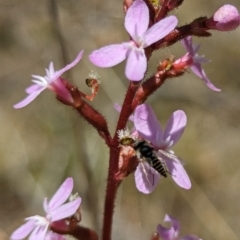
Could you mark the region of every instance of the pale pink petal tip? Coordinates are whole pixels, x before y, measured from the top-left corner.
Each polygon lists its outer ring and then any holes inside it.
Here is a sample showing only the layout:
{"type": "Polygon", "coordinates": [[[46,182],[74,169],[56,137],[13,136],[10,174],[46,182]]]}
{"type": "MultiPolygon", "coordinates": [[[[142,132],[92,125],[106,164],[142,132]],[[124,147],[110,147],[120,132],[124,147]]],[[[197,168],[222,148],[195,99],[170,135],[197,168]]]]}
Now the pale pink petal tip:
{"type": "Polygon", "coordinates": [[[125,21],[125,27],[129,34],[136,40],[136,38],[142,36],[146,31],[148,27],[149,23],[149,10],[145,2],[141,0],[137,0],[135,1],[134,1],[130,8],[128,10],[126,14],[125,21]]]}
{"type": "Polygon", "coordinates": [[[165,37],[167,35],[174,30],[178,23],[178,19],[174,16],[168,16],[155,24],[150,28],[148,29],[144,35],[145,45],[145,47],[149,46],[154,43],[165,37]]]}
{"type": "Polygon", "coordinates": [[[164,139],[171,138],[168,140],[172,141],[172,142],[171,146],[175,145],[178,142],[182,135],[185,129],[187,122],[187,117],[184,111],[180,110],[177,110],[172,114],[167,123],[166,127],[164,131],[164,139]]]}
{"type": "Polygon", "coordinates": [[[45,88],[43,86],[42,89],[38,90],[37,90],[34,92],[33,92],[30,94],[24,99],[13,106],[16,109],[22,108],[26,106],[32,102],[45,88]]]}
{"type": "Polygon", "coordinates": [[[209,28],[215,29],[221,31],[229,31],[234,30],[239,26],[240,22],[240,18],[239,13],[236,7],[232,5],[226,4],[217,10],[211,19],[209,19],[206,23],[209,28]]]}
{"type": "Polygon", "coordinates": [[[202,64],[196,63],[194,64],[190,67],[193,73],[197,76],[202,79],[208,88],[214,91],[219,92],[222,90],[214,86],[208,78],[204,70],[201,65],[202,64]]]}
{"type": "Polygon", "coordinates": [[[153,192],[157,185],[160,179],[160,177],[159,173],[158,173],[146,163],[145,164],[144,162],[139,164],[135,172],[135,181],[137,189],[141,192],[145,194],[148,194],[153,192]]]}
{"type": "Polygon", "coordinates": [[[170,172],[172,177],[176,184],[182,188],[186,189],[187,190],[191,188],[191,183],[190,179],[181,162],[181,161],[176,158],[174,160],[166,157],[165,155],[164,157],[163,157],[167,166],[168,171],[170,172]]]}
{"type": "Polygon", "coordinates": [[[30,234],[31,231],[35,228],[35,224],[34,221],[28,220],[30,221],[28,221],[24,224],[14,231],[10,237],[11,240],[18,240],[23,239],[30,234]]]}
{"type": "Polygon", "coordinates": [[[49,206],[50,210],[51,209],[55,208],[61,205],[68,199],[72,192],[73,188],[73,178],[70,177],[66,179],[59,188],[50,201],[48,206],[49,206]]]}
{"type": "Polygon", "coordinates": [[[67,218],[68,217],[72,216],[77,210],[79,207],[81,203],[81,199],[79,196],[78,198],[72,201],[66,203],[57,208],[52,210],[51,212],[52,222],[67,218]]]}
{"type": "MultiPolygon", "coordinates": [[[[49,80],[49,84],[53,82],[58,79],[61,75],[75,66],[81,59],[84,53],[84,50],[81,50],[77,56],[72,62],[68,64],[63,68],[59,70],[54,72],[53,63],[50,63],[51,80],[50,78],[49,80]]],[[[58,90],[59,89],[55,89],[57,93],[58,90]]]]}

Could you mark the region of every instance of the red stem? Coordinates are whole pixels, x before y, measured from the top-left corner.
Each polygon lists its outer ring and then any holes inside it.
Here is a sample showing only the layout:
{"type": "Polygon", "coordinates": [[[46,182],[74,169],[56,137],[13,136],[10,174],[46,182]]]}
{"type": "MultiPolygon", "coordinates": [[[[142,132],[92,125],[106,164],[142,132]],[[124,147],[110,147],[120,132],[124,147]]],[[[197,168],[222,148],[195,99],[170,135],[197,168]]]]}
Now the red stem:
{"type": "Polygon", "coordinates": [[[105,199],[104,210],[104,214],[102,234],[102,240],[111,240],[112,227],[114,208],[114,204],[117,192],[118,187],[122,180],[116,180],[115,175],[118,171],[119,154],[119,150],[118,136],[117,131],[125,127],[129,117],[133,111],[131,107],[131,104],[134,98],[137,89],[140,84],[135,82],[130,82],[129,86],[122,108],[116,129],[115,134],[110,146],[110,157],[108,173],[107,184],[105,199]]]}
{"type": "Polygon", "coordinates": [[[148,97],[162,85],[166,79],[167,75],[163,73],[161,76],[155,77],[157,76],[152,76],[141,85],[136,92],[135,97],[132,103],[132,108],[134,109],[140,104],[144,103],[148,97]]]}
{"type": "Polygon", "coordinates": [[[118,186],[119,186],[120,182],[115,179],[115,174],[118,170],[118,160],[117,162],[119,155],[119,148],[114,147],[110,149],[110,161],[108,173],[107,186],[105,199],[104,212],[103,226],[102,233],[102,240],[111,240],[112,227],[114,208],[114,204],[118,186]]]}
{"type": "Polygon", "coordinates": [[[113,140],[113,142],[118,144],[118,133],[117,135],[118,130],[124,129],[129,118],[132,113],[133,113],[134,109],[132,109],[131,105],[134,98],[136,92],[139,86],[140,82],[133,82],[131,81],[128,88],[122,108],[117,125],[115,133],[113,140]]]}

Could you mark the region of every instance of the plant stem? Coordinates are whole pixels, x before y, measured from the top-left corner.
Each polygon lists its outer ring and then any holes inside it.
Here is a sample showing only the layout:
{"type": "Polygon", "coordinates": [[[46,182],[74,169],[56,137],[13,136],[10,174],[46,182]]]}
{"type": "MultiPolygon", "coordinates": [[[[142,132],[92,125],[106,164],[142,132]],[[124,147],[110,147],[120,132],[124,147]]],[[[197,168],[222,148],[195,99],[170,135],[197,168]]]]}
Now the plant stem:
{"type": "Polygon", "coordinates": [[[108,174],[107,185],[105,201],[104,210],[103,228],[102,231],[102,240],[111,240],[112,225],[113,219],[114,207],[114,203],[117,191],[117,189],[121,181],[117,181],[114,176],[118,169],[118,165],[119,149],[118,147],[114,147],[110,149],[110,160],[108,174]]]}
{"type": "Polygon", "coordinates": [[[124,101],[117,125],[115,134],[113,140],[113,142],[118,144],[118,130],[125,128],[127,122],[131,114],[133,113],[134,109],[132,109],[132,102],[134,98],[136,92],[139,86],[140,82],[137,82],[131,81],[128,88],[124,101]]]}
{"type": "Polygon", "coordinates": [[[114,204],[117,192],[118,187],[122,181],[115,178],[115,174],[118,172],[119,156],[119,149],[118,136],[117,131],[125,127],[129,117],[133,111],[131,105],[135,95],[135,93],[140,83],[130,82],[125,98],[119,118],[115,133],[110,145],[110,156],[108,173],[106,193],[105,197],[104,214],[102,234],[102,240],[111,240],[112,227],[114,208],[114,204]]]}

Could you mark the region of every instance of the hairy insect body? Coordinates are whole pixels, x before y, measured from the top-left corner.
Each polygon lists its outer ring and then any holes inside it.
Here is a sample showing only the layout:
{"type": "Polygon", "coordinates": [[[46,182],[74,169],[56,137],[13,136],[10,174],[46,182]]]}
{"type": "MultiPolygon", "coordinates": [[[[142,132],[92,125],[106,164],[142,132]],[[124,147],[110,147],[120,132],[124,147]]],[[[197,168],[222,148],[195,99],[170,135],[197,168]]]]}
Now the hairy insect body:
{"type": "Polygon", "coordinates": [[[149,143],[143,140],[139,140],[141,141],[136,141],[133,145],[133,147],[137,154],[137,157],[141,159],[145,159],[151,167],[155,169],[158,173],[164,177],[167,177],[167,172],[168,172],[165,165],[157,155],[156,156],[155,150],[153,147],[148,144],[149,143]]]}

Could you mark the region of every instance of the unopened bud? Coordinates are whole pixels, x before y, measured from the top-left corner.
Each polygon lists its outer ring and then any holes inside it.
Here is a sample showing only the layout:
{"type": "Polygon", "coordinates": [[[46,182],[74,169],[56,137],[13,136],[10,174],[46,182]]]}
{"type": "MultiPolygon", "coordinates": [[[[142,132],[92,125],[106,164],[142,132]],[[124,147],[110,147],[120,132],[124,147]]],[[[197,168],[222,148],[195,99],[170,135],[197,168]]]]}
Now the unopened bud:
{"type": "Polygon", "coordinates": [[[206,22],[207,27],[211,29],[215,29],[221,31],[228,31],[235,30],[240,24],[240,16],[238,10],[233,5],[229,5],[227,4],[217,10],[213,16],[209,19],[206,22]]]}

